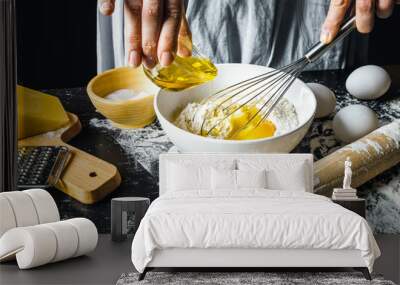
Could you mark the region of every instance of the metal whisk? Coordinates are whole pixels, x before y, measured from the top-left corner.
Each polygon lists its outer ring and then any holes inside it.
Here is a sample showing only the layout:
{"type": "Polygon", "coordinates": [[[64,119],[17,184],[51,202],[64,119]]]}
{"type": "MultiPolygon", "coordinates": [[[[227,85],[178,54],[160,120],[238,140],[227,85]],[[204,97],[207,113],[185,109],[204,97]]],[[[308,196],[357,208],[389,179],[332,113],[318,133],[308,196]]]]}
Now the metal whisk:
{"type": "MultiPolygon", "coordinates": [[[[254,128],[258,127],[261,122],[267,118],[299,75],[307,65],[317,60],[336,43],[345,37],[355,29],[355,16],[344,24],[332,42],[328,44],[320,42],[316,44],[300,59],[280,69],[274,70],[251,78],[225,88],[202,100],[200,104],[214,103],[209,106],[213,106],[212,110],[208,110],[207,115],[205,115],[201,126],[200,134],[207,136],[225,120],[247,105],[260,106],[257,112],[253,114],[246,123],[233,133],[230,134],[230,138],[240,131],[248,127],[255,118],[260,117],[259,121],[255,124],[254,128]],[[206,123],[215,112],[223,112],[224,116],[212,124],[209,128],[205,129],[206,123]]],[[[197,113],[197,111],[193,117],[193,122],[197,113]]]]}

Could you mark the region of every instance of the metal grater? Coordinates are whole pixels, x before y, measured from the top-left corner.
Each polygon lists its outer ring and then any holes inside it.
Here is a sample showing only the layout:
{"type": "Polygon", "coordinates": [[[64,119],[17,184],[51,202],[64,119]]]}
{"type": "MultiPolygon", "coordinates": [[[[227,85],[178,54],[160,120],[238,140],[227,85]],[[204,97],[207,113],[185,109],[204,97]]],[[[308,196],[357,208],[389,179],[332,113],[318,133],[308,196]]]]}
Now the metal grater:
{"type": "Polygon", "coordinates": [[[59,179],[63,170],[65,167],[71,156],[71,152],[67,147],[61,146],[26,146],[18,148],[18,179],[17,183],[19,189],[31,188],[35,187],[42,188],[47,188],[55,185],[59,179]]]}

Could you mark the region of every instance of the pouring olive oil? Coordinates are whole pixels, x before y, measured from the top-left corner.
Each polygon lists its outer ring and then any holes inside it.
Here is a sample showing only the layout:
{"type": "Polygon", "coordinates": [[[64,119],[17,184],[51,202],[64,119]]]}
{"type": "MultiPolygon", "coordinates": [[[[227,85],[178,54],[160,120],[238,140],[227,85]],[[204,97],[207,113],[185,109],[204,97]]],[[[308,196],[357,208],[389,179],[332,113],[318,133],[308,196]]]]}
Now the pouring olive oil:
{"type": "Polygon", "coordinates": [[[192,43],[188,41],[180,41],[180,44],[184,44],[191,52],[191,56],[186,57],[178,55],[176,56],[174,61],[171,65],[164,67],[159,64],[157,64],[154,68],[150,69],[143,67],[145,73],[152,82],[161,88],[169,89],[178,91],[207,82],[215,78],[217,74],[217,69],[211,60],[202,55],[192,43]]]}

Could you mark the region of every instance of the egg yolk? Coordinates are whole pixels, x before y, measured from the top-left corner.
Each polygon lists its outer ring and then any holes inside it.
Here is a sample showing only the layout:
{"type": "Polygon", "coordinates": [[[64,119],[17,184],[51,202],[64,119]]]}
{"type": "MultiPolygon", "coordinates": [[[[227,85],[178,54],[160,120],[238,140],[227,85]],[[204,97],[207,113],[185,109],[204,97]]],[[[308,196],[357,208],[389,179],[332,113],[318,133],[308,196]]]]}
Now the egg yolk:
{"type": "Polygon", "coordinates": [[[231,130],[229,139],[240,140],[247,140],[264,138],[273,136],[276,130],[276,127],[271,120],[261,118],[263,114],[257,113],[260,110],[255,106],[243,106],[240,110],[236,112],[232,115],[230,120],[231,130]],[[250,119],[252,122],[248,123],[250,119]],[[247,123],[248,125],[244,127],[247,123]]]}

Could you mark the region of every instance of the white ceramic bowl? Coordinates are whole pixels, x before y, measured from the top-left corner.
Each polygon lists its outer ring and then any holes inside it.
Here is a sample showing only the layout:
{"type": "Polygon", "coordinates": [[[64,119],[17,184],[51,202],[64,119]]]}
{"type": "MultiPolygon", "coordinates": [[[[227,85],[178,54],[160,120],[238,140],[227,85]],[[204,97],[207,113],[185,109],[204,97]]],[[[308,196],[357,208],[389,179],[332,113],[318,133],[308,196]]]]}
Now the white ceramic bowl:
{"type": "Polygon", "coordinates": [[[299,124],[297,128],[287,133],[274,137],[252,140],[224,140],[196,135],[176,127],[173,122],[181,110],[190,102],[198,101],[222,88],[274,69],[262,66],[245,64],[217,64],[218,71],[218,75],[215,80],[202,85],[198,86],[178,92],[166,90],[160,90],[155,97],[154,104],[154,108],[159,121],[171,140],[181,152],[218,152],[241,153],[287,153],[294,149],[297,144],[302,140],[311,125],[316,109],[316,100],[314,94],[305,83],[297,78],[293,84],[287,92],[285,96],[295,107],[298,116],[299,124]]]}

